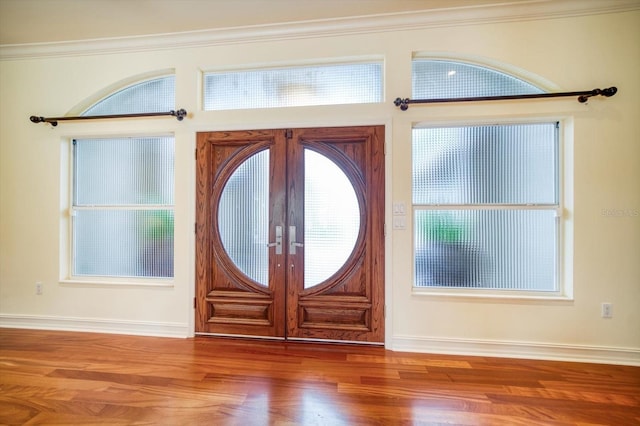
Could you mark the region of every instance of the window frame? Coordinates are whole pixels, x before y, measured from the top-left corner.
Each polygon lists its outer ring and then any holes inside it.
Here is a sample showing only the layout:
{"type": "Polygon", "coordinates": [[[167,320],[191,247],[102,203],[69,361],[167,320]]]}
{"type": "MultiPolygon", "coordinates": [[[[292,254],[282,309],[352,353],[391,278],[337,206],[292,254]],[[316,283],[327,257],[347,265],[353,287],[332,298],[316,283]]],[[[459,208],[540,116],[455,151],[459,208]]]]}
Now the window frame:
{"type": "MultiPolygon", "coordinates": [[[[536,300],[546,301],[569,302],[573,300],[573,285],[571,272],[568,267],[572,258],[572,247],[569,246],[572,234],[572,226],[567,223],[571,192],[570,187],[572,181],[567,173],[572,169],[572,135],[573,121],[571,117],[563,116],[549,116],[537,117],[533,114],[528,117],[506,117],[484,118],[480,120],[456,120],[455,118],[435,121],[417,121],[412,124],[411,136],[415,128],[432,128],[543,123],[557,123],[557,187],[558,203],[553,209],[556,213],[556,260],[555,271],[556,291],[541,291],[518,289],[508,289],[455,287],[416,286],[416,245],[415,212],[419,210],[454,210],[462,207],[473,210],[465,205],[426,205],[419,204],[417,209],[413,202],[413,184],[411,184],[411,205],[408,212],[411,216],[411,282],[412,294],[419,296],[432,296],[441,298],[464,299],[472,300],[481,299],[536,300]]],[[[523,210],[545,209],[545,207],[529,206],[523,210]]],[[[505,208],[510,210],[512,205],[505,208]]],[[[410,170],[412,183],[413,176],[410,170]]],[[[413,165],[413,155],[411,159],[413,165]]]]}
{"type": "MultiPolygon", "coordinates": [[[[61,164],[60,187],[60,222],[59,283],[70,286],[105,287],[115,286],[122,287],[174,287],[177,272],[176,267],[176,228],[178,224],[176,216],[176,174],[173,179],[174,189],[174,199],[171,209],[174,213],[173,242],[174,256],[172,277],[131,277],[88,275],[74,275],[73,219],[74,187],[74,156],[73,139],[105,139],[169,137],[173,139],[174,151],[174,171],[178,165],[176,155],[177,140],[174,123],[169,125],[161,124],[160,126],[147,124],[138,125],[133,122],[124,123],[116,132],[111,126],[105,127],[89,120],[75,125],[73,131],[62,133],[60,141],[61,164]]],[[[78,115],[85,115],[102,102],[108,102],[114,96],[134,87],[156,80],[172,77],[177,85],[177,76],[174,69],[165,69],[129,77],[94,93],[90,98],[78,105],[71,111],[78,115]]],[[[175,109],[175,105],[169,105],[167,110],[175,109]]],[[[139,112],[156,112],[155,111],[137,111],[139,112]]],[[[174,86],[174,99],[176,94],[174,86]]]]}
{"type": "MultiPolygon", "coordinates": [[[[165,132],[157,133],[148,132],[134,135],[128,134],[104,134],[97,136],[69,137],[63,141],[67,146],[66,160],[64,162],[68,167],[68,176],[67,193],[62,196],[63,209],[67,218],[64,227],[63,250],[65,260],[61,262],[61,277],[60,282],[66,284],[80,284],[101,285],[105,284],[164,287],[173,287],[176,273],[175,248],[176,244],[175,239],[175,197],[172,204],[98,205],[88,205],[76,206],[74,201],[76,180],[74,140],[83,139],[168,138],[172,139],[175,154],[176,138],[174,133],[165,132]],[[87,211],[114,210],[170,210],[174,213],[173,244],[174,253],[173,260],[173,276],[169,277],[149,276],[90,275],[74,274],[75,268],[74,226],[75,210],[82,210],[87,211]]],[[[176,180],[174,175],[174,195],[176,180]]]]}
{"type": "Polygon", "coordinates": [[[385,72],[385,58],[381,56],[373,55],[364,57],[348,58],[344,59],[336,58],[325,60],[301,61],[294,62],[261,64],[257,65],[243,65],[214,68],[208,68],[201,71],[200,76],[200,89],[199,98],[201,111],[208,113],[222,113],[234,111],[248,111],[271,110],[288,108],[333,107],[345,105],[377,105],[382,104],[386,101],[385,72]],[[380,66],[380,100],[375,102],[364,102],[342,103],[291,105],[273,106],[221,108],[206,108],[206,79],[208,74],[233,73],[239,73],[296,69],[319,67],[344,66],[353,65],[366,65],[368,64],[376,64],[380,66]]]}

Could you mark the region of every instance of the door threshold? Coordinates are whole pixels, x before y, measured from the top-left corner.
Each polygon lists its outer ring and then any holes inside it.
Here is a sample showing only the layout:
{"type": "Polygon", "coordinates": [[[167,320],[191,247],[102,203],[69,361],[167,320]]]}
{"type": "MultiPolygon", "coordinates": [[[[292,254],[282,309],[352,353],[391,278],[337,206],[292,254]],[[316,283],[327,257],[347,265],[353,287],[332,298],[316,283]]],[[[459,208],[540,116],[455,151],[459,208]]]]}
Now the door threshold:
{"type": "Polygon", "coordinates": [[[282,341],[287,340],[283,337],[264,336],[258,335],[247,335],[235,334],[215,333],[199,332],[194,333],[196,336],[213,337],[235,338],[240,339],[252,339],[265,340],[282,341]]]}
{"type": "Polygon", "coordinates": [[[290,338],[266,336],[254,335],[229,334],[221,333],[217,333],[197,332],[194,334],[198,337],[218,337],[242,340],[243,339],[249,340],[276,341],[280,342],[303,343],[330,344],[352,345],[384,347],[384,342],[368,342],[362,341],[340,340],[328,339],[306,338],[288,337],[290,338]]]}
{"type": "Polygon", "coordinates": [[[384,342],[369,342],[363,341],[341,340],[326,339],[308,338],[302,338],[290,337],[285,339],[286,341],[293,342],[305,342],[316,343],[339,344],[353,345],[372,346],[384,346],[384,342]]]}

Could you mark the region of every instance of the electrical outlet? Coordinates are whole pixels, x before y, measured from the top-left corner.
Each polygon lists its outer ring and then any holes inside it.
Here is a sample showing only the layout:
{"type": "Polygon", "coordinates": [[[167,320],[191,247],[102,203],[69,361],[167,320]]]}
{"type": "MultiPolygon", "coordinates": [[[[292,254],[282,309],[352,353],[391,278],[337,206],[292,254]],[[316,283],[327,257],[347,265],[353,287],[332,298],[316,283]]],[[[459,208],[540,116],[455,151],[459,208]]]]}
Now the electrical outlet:
{"type": "Polygon", "coordinates": [[[613,314],[612,309],[612,304],[610,303],[602,303],[601,308],[601,314],[602,318],[612,318],[613,314]]]}
{"type": "Polygon", "coordinates": [[[42,282],[37,282],[36,281],[35,286],[36,295],[42,295],[43,293],[43,286],[42,282]]]}

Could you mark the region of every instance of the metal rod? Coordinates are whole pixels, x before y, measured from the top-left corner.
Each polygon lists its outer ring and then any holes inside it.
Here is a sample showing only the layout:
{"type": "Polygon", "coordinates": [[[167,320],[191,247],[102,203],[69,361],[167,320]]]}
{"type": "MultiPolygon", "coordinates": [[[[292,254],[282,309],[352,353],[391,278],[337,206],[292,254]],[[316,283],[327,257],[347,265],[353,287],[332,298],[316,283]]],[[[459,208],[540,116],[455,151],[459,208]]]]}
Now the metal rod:
{"type": "Polygon", "coordinates": [[[171,116],[176,117],[178,121],[182,121],[187,114],[186,109],[180,109],[176,111],[174,110],[167,112],[140,113],[128,114],[115,114],[107,115],[85,116],[57,117],[47,118],[39,116],[31,116],[30,121],[34,123],[39,123],[43,122],[51,124],[53,126],[57,126],[59,121],[89,120],[102,119],[131,118],[142,117],[171,116]]]}
{"type": "Polygon", "coordinates": [[[534,98],[548,98],[559,97],[578,96],[579,103],[585,103],[590,97],[599,95],[607,97],[611,97],[617,93],[617,87],[611,87],[604,89],[594,89],[590,91],[561,92],[557,93],[524,94],[520,95],[485,96],[477,97],[449,98],[425,99],[417,99],[413,100],[408,98],[397,98],[393,103],[404,111],[408,109],[409,104],[447,103],[456,102],[488,101],[495,100],[529,99],[534,98]]]}

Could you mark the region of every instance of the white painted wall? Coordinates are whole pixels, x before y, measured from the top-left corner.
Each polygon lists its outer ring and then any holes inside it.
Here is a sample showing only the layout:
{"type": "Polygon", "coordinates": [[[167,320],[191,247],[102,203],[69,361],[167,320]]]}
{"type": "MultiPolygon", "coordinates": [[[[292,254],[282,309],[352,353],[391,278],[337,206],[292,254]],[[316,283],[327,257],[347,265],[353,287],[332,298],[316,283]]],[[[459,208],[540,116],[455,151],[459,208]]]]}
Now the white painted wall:
{"type": "Polygon", "coordinates": [[[410,133],[413,122],[453,122],[515,120],[530,117],[560,119],[565,124],[567,248],[568,267],[564,275],[572,297],[559,300],[484,298],[418,294],[412,291],[412,229],[387,232],[387,348],[403,350],[557,358],[640,364],[640,77],[640,10],[626,12],[537,20],[474,23],[448,26],[429,25],[409,30],[330,34],[264,41],[253,38],[242,42],[126,52],[2,59],[0,67],[0,326],[73,329],[189,337],[193,331],[195,179],[195,135],[197,131],[315,126],[382,124],[387,125],[387,217],[390,221],[392,201],[411,203],[410,133]],[[68,140],[72,137],[173,131],[176,136],[175,278],[172,283],[104,284],[63,282],[67,239],[66,212],[69,172],[68,140]],[[202,112],[199,107],[201,71],[263,65],[302,63],[375,56],[385,60],[386,102],[378,105],[290,108],[261,111],[202,112]],[[558,92],[617,86],[620,92],[611,99],[594,98],[585,106],[570,98],[471,105],[413,106],[403,113],[392,104],[395,97],[411,97],[410,60],[416,51],[432,56],[458,58],[500,67],[558,92]],[[29,115],[56,116],[77,112],[96,98],[132,78],[168,69],[176,70],[177,106],[191,112],[187,120],[157,119],[60,123],[58,127],[28,122],[29,115]],[[614,318],[605,320],[600,317],[600,302],[613,302],[614,318]],[[44,295],[35,295],[35,281],[44,282],[44,295]],[[626,213],[609,217],[602,211],[616,209],[626,213]]]}

